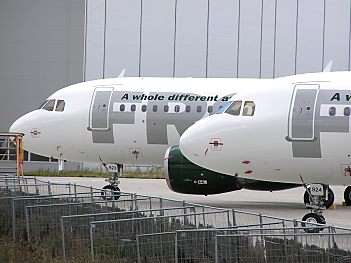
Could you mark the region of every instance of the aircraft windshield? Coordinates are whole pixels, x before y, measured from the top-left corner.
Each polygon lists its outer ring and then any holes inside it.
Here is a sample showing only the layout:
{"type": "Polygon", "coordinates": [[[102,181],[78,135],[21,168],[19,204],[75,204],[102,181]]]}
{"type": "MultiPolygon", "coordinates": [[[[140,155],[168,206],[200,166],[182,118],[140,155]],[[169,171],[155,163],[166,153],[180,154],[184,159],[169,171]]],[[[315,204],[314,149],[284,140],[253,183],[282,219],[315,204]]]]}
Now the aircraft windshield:
{"type": "Polygon", "coordinates": [[[48,101],[49,100],[45,100],[39,107],[38,109],[42,109],[44,105],[46,105],[48,101]]]}
{"type": "Polygon", "coordinates": [[[217,110],[216,114],[220,114],[226,111],[226,110],[232,103],[232,101],[228,101],[230,102],[226,102],[223,106],[219,107],[218,112],[217,110]]]}
{"type": "Polygon", "coordinates": [[[237,116],[240,115],[241,108],[242,104],[242,101],[235,101],[226,109],[225,113],[227,113],[231,115],[237,116]]]}

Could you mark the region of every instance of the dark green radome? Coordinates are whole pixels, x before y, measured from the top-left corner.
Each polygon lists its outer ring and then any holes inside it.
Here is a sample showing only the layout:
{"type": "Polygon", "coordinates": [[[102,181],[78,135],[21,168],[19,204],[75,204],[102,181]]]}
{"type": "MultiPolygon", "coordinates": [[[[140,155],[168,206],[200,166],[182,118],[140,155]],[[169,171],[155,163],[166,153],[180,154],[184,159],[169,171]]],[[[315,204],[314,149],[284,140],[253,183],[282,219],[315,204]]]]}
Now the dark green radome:
{"type": "Polygon", "coordinates": [[[164,167],[165,169],[165,177],[169,188],[174,191],[179,193],[205,195],[216,194],[239,190],[243,188],[252,190],[267,191],[276,191],[288,189],[301,186],[300,184],[283,183],[275,182],[271,182],[249,179],[240,178],[215,172],[196,165],[188,160],[181,152],[178,146],[173,146],[167,150],[164,167]]]}
{"type": "Polygon", "coordinates": [[[242,188],[235,177],[218,173],[208,170],[196,165],[183,156],[178,146],[174,146],[169,149],[168,156],[166,156],[165,165],[165,170],[167,183],[170,189],[179,193],[204,195],[215,194],[239,190],[242,188]]]}

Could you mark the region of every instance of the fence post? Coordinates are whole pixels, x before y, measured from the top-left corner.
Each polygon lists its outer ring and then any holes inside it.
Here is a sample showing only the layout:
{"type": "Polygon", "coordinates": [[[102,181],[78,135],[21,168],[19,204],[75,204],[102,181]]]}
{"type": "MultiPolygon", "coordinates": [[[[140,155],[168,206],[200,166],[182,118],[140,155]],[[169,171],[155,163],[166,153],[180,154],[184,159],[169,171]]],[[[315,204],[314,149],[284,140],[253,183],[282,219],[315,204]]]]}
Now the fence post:
{"type": "Polygon", "coordinates": [[[90,243],[91,247],[91,258],[93,262],[94,260],[94,242],[93,233],[93,229],[95,226],[94,224],[90,224],[90,239],[91,245],[90,243]]]}
{"type": "Polygon", "coordinates": [[[329,263],[330,262],[331,248],[331,231],[332,233],[331,228],[331,226],[329,226],[328,229],[328,234],[329,232],[328,239],[328,260],[327,262],[329,263]]]}
{"type": "Polygon", "coordinates": [[[261,235],[261,240],[263,248],[263,252],[264,262],[267,262],[267,253],[266,248],[265,237],[263,235],[263,218],[261,213],[260,212],[259,216],[260,230],[261,228],[260,232],[262,236],[261,235]]]}
{"type": "Polygon", "coordinates": [[[134,201],[134,206],[135,204],[134,210],[138,210],[138,205],[137,200],[138,202],[137,197],[137,195],[135,194],[133,195],[134,201]]]}
{"type": "Polygon", "coordinates": [[[29,221],[28,208],[26,205],[25,210],[26,225],[27,231],[27,238],[29,244],[30,242],[30,234],[29,221]]]}
{"type": "Polygon", "coordinates": [[[36,195],[39,195],[39,192],[37,179],[38,178],[34,177],[35,191],[36,195]]]}
{"type": "Polygon", "coordinates": [[[51,190],[51,184],[49,180],[48,182],[48,195],[52,195],[51,190]]]}
{"type": "Polygon", "coordinates": [[[285,258],[285,262],[288,262],[288,258],[287,245],[286,234],[285,225],[285,221],[284,219],[282,220],[284,239],[284,248],[285,258]]]}
{"type": "Polygon", "coordinates": [[[76,198],[77,196],[77,186],[75,182],[74,184],[74,192],[76,198]]]}
{"type": "Polygon", "coordinates": [[[92,203],[94,203],[94,197],[93,192],[93,188],[94,187],[90,186],[91,200],[92,203]]]}
{"type": "Polygon", "coordinates": [[[139,235],[136,235],[136,239],[137,251],[137,262],[140,263],[141,263],[140,248],[140,246],[139,235]]]}
{"type": "Polygon", "coordinates": [[[65,240],[64,227],[63,217],[61,215],[61,235],[62,241],[63,257],[64,263],[68,262],[67,261],[66,254],[65,244],[65,240]]]}
{"type": "Polygon", "coordinates": [[[12,200],[12,220],[13,236],[13,241],[14,243],[16,238],[15,234],[16,232],[15,217],[15,202],[13,197],[12,200]]]}
{"type": "Polygon", "coordinates": [[[175,254],[175,263],[178,263],[178,232],[176,229],[175,234],[175,252],[174,250],[175,254]]]}
{"type": "MultiPolygon", "coordinates": [[[[160,198],[160,209],[164,208],[163,207],[163,200],[164,199],[160,198]]],[[[160,211],[160,215],[163,216],[164,215],[161,209],[160,211]]]]}
{"type": "Polygon", "coordinates": [[[230,210],[227,210],[227,215],[228,225],[226,226],[231,227],[230,216],[230,210]]]}
{"type": "Polygon", "coordinates": [[[218,259],[219,261],[218,256],[218,237],[219,236],[215,235],[215,263],[217,263],[219,262],[218,259]]]}
{"type": "Polygon", "coordinates": [[[232,210],[232,214],[233,226],[236,226],[237,225],[236,218],[236,212],[233,208],[232,210]]]}
{"type": "Polygon", "coordinates": [[[296,246],[297,250],[297,256],[298,262],[301,262],[301,259],[300,246],[297,245],[297,230],[298,224],[296,220],[296,219],[293,220],[294,228],[294,245],[296,246]]]}

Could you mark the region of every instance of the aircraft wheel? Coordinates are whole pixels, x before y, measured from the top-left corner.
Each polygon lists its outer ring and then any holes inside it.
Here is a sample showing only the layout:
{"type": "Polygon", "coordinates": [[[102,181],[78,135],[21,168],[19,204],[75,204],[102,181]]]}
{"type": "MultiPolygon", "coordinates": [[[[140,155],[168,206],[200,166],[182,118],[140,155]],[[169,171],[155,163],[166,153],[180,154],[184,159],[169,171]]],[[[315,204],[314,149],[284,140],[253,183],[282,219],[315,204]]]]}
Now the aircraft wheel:
{"type": "Polygon", "coordinates": [[[345,189],[344,194],[345,203],[349,206],[351,206],[351,186],[349,186],[345,189]]]}
{"type": "Polygon", "coordinates": [[[121,196],[120,189],[119,187],[111,185],[106,185],[105,187],[104,185],[102,192],[101,190],[101,195],[104,200],[109,200],[107,201],[114,200],[118,200],[120,197],[121,196]]]}
{"type": "MultiPolygon", "coordinates": [[[[333,191],[329,188],[328,189],[328,199],[325,204],[325,205],[327,209],[333,205],[335,198],[333,191]]],[[[305,191],[304,196],[304,204],[306,205],[311,203],[312,201],[310,197],[310,196],[307,191],[305,191]]],[[[351,198],[351,193],[350,196],[351,198]]],[[[351,189],[350,190],[351,192],[351,189]]],[[[345,199],[346,201],[346,198],[345,199]]]]}
{"type": "Polygon", "coordinates": [[[324,229],[323,227],[317,226],[314,224],[326,224],[325,218],[321,215],[321,216],[315,213],[307,213],[302,219],[302,227],[307,227],[303,230],[308,233],[318,233],[324,229]]]}

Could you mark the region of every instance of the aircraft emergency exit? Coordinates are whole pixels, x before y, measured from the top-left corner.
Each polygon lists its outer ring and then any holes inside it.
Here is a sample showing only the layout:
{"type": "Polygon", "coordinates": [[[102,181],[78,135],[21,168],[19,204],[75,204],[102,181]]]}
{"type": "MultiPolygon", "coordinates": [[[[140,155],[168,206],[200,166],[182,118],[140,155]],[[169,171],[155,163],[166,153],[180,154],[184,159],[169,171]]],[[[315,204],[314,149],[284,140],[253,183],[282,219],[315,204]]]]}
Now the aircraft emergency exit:
{"type": "MultiPolygon", "coordinates": [[[[236,178],[282,183],[303,184],[306,188],[307,197],[314,212],[304,216],[303,220],[320,223],[326,223],[322,213],[326,198],[334,197],[328,185],[347,185],[344,195],[346,203],[351,204],[351,176],[351,142],[350,125],[351,103],[351,72],[322,73],[306,74],[298,78],[294,76],[281,78],[270,84],[263,89],[251,89],[233,96],[230,103],[223,107],[218,113],[199,121],[189,128],[181,137],[179,146],[182,154],[190,161],[209,170],[236,178]]],[[[169,155],[173,154],[171,149],[169,155]]]]}

